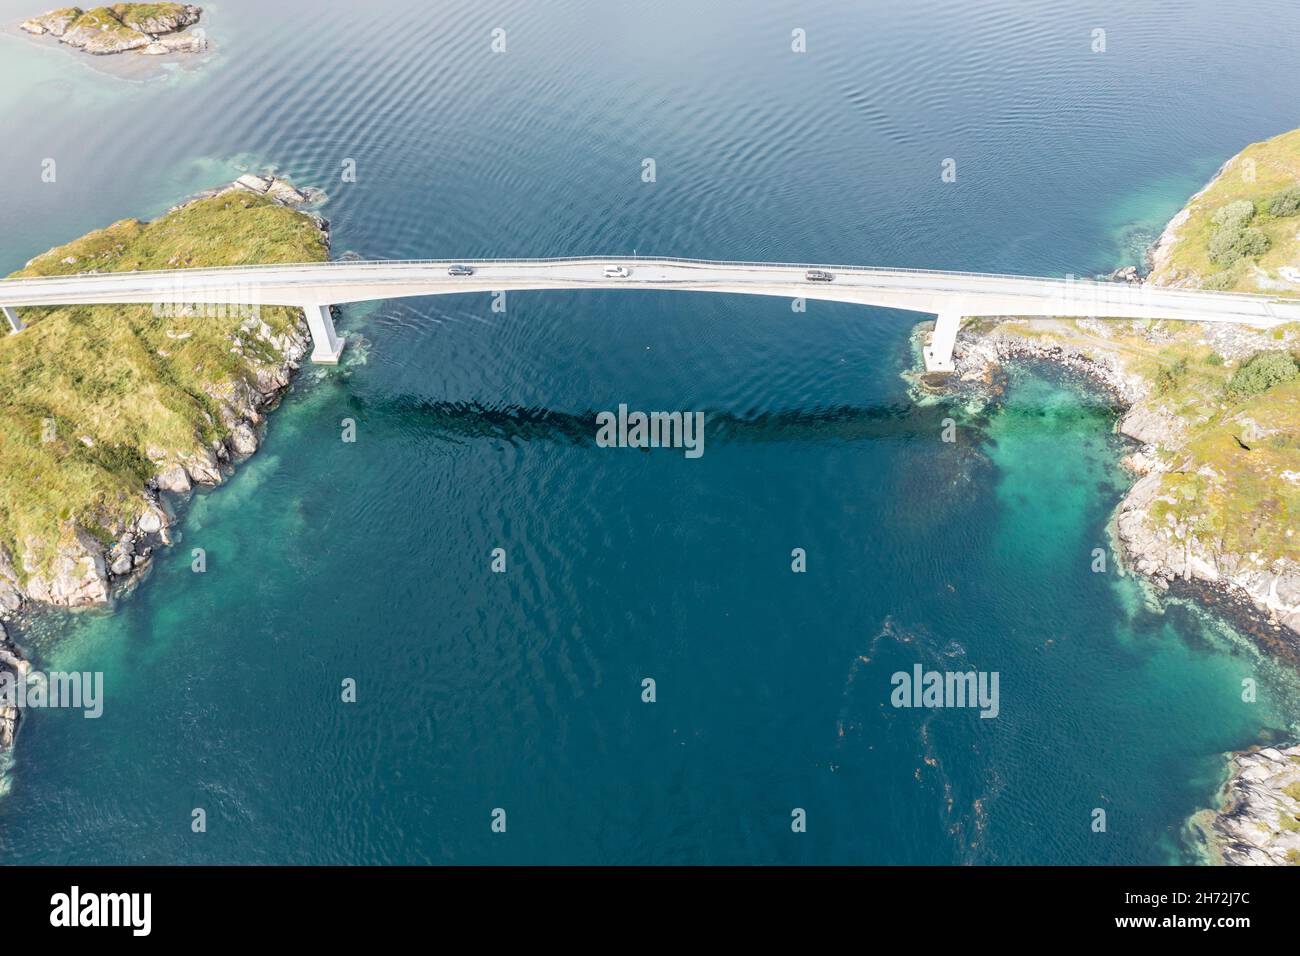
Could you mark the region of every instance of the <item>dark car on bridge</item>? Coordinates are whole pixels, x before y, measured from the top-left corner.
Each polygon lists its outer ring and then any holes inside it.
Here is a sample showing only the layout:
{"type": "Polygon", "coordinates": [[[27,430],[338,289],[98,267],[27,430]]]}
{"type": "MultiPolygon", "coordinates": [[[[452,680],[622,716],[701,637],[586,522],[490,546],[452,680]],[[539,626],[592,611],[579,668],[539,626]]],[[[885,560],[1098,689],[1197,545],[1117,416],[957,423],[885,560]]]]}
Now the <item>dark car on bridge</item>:
{"type": "Polygon", "coordinates": [[[805,274],[805,280],[812,282],[830,282],[834,280],[834,274],[823,270],[808,270],[805,274]]]}

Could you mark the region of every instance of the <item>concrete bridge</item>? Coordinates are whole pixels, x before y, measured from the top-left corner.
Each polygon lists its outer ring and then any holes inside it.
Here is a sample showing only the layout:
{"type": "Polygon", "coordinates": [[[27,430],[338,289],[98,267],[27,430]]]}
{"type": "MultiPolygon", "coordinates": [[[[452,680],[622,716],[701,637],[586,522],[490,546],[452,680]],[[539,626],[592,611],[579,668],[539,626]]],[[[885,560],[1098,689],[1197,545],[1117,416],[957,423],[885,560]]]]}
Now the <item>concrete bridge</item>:
{"type": "Polygon", "coordinates": [[[1300,320],[1300,301],[1261,295],[1173,289],[1129,283],[870,267],[715,261],[669,258],[577,257],[546,259],[411,261],[342,260],[323,263],[243,266],[0,280],[0,303],[14,333],[24,329],[17,309],[24,307],[102,304],[211,304],[301,307],[313,337],[313,362],[336,364],[344,347],[331,319],[330,305],[371,300],[462,293],[555,289],[677,290],[824,300],[933,314],[937,323],[923,354],[928,372],[951,372],[953,348],[961,318],[983,316],[1132,318],[1237,323],[1262,328],[1300,320]],[[809,270],[830,273],[832,281],[810,281],[809,270]],[[452,266],[467,266],[471,274],[449,275],[452,266]],[[608,276],[608,267],[623,267],[627,276],[608,276]]]}

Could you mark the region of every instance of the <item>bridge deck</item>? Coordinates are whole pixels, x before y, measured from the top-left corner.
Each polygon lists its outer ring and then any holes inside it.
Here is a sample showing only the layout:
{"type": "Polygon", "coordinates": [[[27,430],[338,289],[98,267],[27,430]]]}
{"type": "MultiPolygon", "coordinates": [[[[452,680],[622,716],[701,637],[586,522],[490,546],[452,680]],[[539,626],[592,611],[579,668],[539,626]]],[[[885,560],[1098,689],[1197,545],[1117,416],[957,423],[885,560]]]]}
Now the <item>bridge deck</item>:
{"type": "MultiPolygon", "coordinates": [[[[1238,323],[1265,328],[1300,319],[1300,300],[1262,295],[1165,288],[1131,283],[870,267],[712,261],[669,258],[573,257],[553,259],[375,261],[346,259],[323,263],[243,266],[11,279],[0,281],[0,305],[8,308],[111,303],[217,303],[296,306],[306,309],[315,338],[329,341],[335,359],[337,344],[324,306],[377,299],[463,293],[553,289],[633,289],[694,291],[828,300],[956,317],[990,315],[1157,319],[1238,323]],[[804,273],[811,268],[833,273],[833,282],[809,282],[804,273]],[[473,267],[471,276],[449,276],[447,268],[460,262],[473,267]],[[627,277],[606,277],[606,265],[621,264],[631,271],[627,277]]],[[[955,325],[944,325],[943,345],[950,354],[955,325]]]]}

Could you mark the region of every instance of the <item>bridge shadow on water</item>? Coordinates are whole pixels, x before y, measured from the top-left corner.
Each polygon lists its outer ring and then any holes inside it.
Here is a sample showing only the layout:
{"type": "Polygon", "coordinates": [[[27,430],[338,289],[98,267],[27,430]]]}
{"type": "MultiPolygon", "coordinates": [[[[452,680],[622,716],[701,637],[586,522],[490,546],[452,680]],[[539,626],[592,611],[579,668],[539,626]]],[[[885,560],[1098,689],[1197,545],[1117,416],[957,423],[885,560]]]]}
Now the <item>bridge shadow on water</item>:
{"type": "MultiPolygon", "coordinates": [[[[428,437],[456,441],[483,439],[517,442],[551,442],[576,446],[595,445],[598,410],[571,412],[512,404],[491,405],[475,401],[428,400],[409,395],[373,400],[351,395],[348,401],[358,415],[413,437],[428,437]]],[[[941,406],[898,403],[863,406],[841,405],[743,413],[698,409],[679,410],[688,412],[703,411],[709,443],[905,441],[914,439],[937,440],[953,411],[941,406]]],[[[632,411],[674,411],[678,410],[632,407],[632,411]]],[[[980,420],[967,419],[965,424],[983,424],[980,420]]]]}
{"type": "MultiPolygon", "coordinates": [[[[974,506],[993,484],[986,413],[970,415],[942,406],[902,402],[859,406],[841,405],[738,413],[705,409],[706,460],[720,448],[814,445],[862,448],[872,461],[889,462],[882,471],[874,471],[863,495],[891,503],[877,519],[915,534],[940,529],[958,512],[974,506]],[[892,454],[881,459],[868,450],[871,443],[890,443],[892,454]],[[943,443],[941,436],[950,420],[959,422],[953,443],[943,443]]],[[[353,395],[348,400],[355,417],[412,444],[506,442],[517,446],[539,444],[596,449],[597,410],[573,412],[511,404],[488,405],[475,401],[444,401],[404,395],[374,399],[353,395]]]]}

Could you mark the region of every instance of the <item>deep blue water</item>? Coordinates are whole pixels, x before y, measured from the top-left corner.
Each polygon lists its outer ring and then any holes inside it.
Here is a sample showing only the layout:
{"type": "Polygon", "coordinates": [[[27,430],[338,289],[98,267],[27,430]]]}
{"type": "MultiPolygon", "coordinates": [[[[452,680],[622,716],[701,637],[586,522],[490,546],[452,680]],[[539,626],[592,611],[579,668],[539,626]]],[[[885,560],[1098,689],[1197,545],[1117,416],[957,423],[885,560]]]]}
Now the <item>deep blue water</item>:
{"type": "MultiPolygon", "coordinates": [[[[909,398],[909,314],[841,305],[664,293],[511,293],[503,315],[483,296],[395,301],[345,309],[346,365],[307,371],[271,422],[265,447],[224,487],[193,499],[177,547],[114,613],[48,618],[22,638],[39,667],[105,671],[109,691],[102,720],[42,711],[26,720],[0,809],[0,859],[11,862],[1144,863],[1190,860],[1182,823],[1212,796],[1226,751],[1297,730],[1295,674],[1269,664],[1227,627],[1178,606],[1160,614],[1133,579],[1089,571],[1124,485],[1112,411],[1101,397],[1036,368],[1016,372],[1005,402],[984,415],[909,398]],[[1001,714],[892,709],[890,674],[916,665],[1000,672],[1001,714]],[[596,448],[593,415],[617,407],[706,411],[705,455],[596,448]],[[1258,704],[1239,700],[1245,676],[1263,682],[1258,704]],[[191,574],[189,548],[202,546],[210,570],[191,574]],[[955,444],[938,440],[946,416],[960,421],[955,444]],[[358,703],[339,702],[344,678],[358,681],[358,703]],[[192,808],[208,811],[208,832],[190,832],[192,808]],[[794,547],[807,549],[808,573],[790,572],[794,547]],[[488,570],[495,547],[507,549],[507,573],[488,570]],[[339,441],[341,419],[357,421],[358,441],[339,441]],[[807,833],[790,832],[794,807],[808,812],[807,833]],[[1107,833],[1089,828],[1096,807],[1108,810],[1107,833]],[[657,681],[657,702],[640,701],[644,677],[657,681]],[[489,829],[496,807],[507,810],[507,833],[489,829]]],[[[0,270],[119,217],[155,215],[191,191],[267,166],[327,192],[336,252],[388,258],[632,253],[1087,274],[1127,264],[1218,165],[1245,144],[1296,126],[1290,5],[1278,0],[1229,9],[1210,1],[1118,11],[1098,2],[875,4],[745,2],[257,4],[227,0],[210,7],[215,54],[200,66],[140,81],[26,36],[0,34],[0,270]],[[793,28],[807,30],[808,53],[789,51],[793,28]],[[57,160],[57,183],[40,182],[42,159],[57,160]],[[490,52],[492,28],[506,29],[507,52],[490,52]],[[957,160],[957,182],[940,182],[943,159],[957,160]],[[1092,29],[1106,29],[1107,52],[1091,52],[1092,29]],[[656,160],[657,183],[640,181],[644,158],[656,160]]],[[[0,0],[5,24],[36,11],[26,1],[0,0]]]]}

